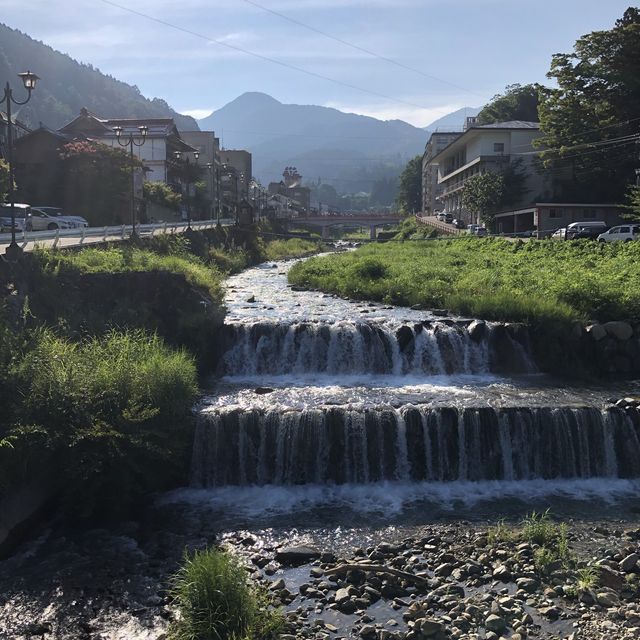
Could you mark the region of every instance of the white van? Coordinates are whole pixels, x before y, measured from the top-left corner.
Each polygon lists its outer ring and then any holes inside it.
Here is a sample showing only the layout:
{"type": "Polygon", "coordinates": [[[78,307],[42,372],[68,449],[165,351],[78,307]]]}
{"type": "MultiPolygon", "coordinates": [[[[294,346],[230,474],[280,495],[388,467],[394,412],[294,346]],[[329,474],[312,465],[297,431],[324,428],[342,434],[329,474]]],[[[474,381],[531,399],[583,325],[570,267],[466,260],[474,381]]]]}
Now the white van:
{"type": "Polygon", "coordinates": [[[599,242],[630,241],[640,239],[640,224],[630,224],[626,225],[616,226],[601,234],[597,238],[599,242]]]}

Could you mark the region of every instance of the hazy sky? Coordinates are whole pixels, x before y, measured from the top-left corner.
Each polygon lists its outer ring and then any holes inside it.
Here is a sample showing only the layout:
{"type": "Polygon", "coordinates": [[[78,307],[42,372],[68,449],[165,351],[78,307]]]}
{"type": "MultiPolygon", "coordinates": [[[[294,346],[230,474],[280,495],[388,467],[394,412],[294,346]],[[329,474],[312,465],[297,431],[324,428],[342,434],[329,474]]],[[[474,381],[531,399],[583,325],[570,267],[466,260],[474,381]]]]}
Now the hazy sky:
{"type": "Polygon", "coordinates": [[[324,105],[384,119],[399,118],[421,127],[461,106],[479,106],[510,83],[544,82],[552,53],[570,51],[577,37],[594,30],[610,28],[631,2],[613,0],[224,0],[112,0],[116,3],[151,17],[138,16],[103,0],[0,0],[0,21],[121,80],[137,85],[145,96],[165,98],[176,110],[202,118],[246,91],[263,91],[284,102],[324,105]],[[263,10],[256,3],[343,40],[421,71],[422,75],[374,57],[263,10]],[[240,48],[343,83],[343,85],[243,53],[240,48]]]}

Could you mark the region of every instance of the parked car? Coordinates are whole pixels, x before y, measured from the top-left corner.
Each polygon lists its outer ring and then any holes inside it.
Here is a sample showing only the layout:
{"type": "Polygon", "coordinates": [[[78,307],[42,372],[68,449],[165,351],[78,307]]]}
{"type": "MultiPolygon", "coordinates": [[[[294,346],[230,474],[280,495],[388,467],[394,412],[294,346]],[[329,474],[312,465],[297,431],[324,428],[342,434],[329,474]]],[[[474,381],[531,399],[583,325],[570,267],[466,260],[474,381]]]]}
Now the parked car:
{"type": "Polygon", "coordinates": [[[560,228],[556,230],[549,236],[549,237],[554,240],[565,240],[566,238],[566,228],[560,228]]]}
{"type": "Polygon", "coordinates": [[[589,222],[578,222],[572,223],[567,226],[565,239],[570,240],[586,238],[596,238],[601,234],[607,231],[608,227],[604,221],[591,221],[589,222]]]}
{"type": "Polygon", "coordinates": [[[446,213],[444,217],[444,222],[448,223],[452,223],[453,221],[453,215],[450,213],[446,213]]]}
{"type": "Polygon", "coordinates": [[[607,242],[621,241],[628,242],[634,240],[640,239],[640,225],[629,224],[627,225],[615,226],[597,236],[597,240],[602,243],[607,242]]]}
{"type": "MultiPolygon", "coordinates": [[[[31,215],[31,209],[30,205],[22,203],[15,203],[13,209],[15,220],[15,228],[17,232],[22,232],[28,225],[28,221],[31,215]]],[[[12,210],[9,204],[3,203],[5,204],[0,204],[0,231],[4,233],[11,232],[12,210]]]]}
{"type": "Polygon", "coordinates": [[[474,231],[474,235],[481,237],[487,236],[488,235],[488,231],[485,227],[481,226],[476,226],[475,230],[474,231]]]}
{"type": "MultiPolygon", "coordinates": [[[[59,224],[58,227],[52,226],[43,227],[50,229],[61,228],[88,227],[89,225],[88,221],[84,218],[80,216],[68,215],[65,214],[62,208],[47,206],[32,206],[32,213],[38,211],[43,213],[47,216],[55,221],[60,221],[64,220],[68,225],[59,224]]],[[[36,229],[36,225],[34,223],[34,230],[36,229]]]]}
{"type": "Polygon", "coordinates": [[[454,219],[452,223],[455,228],[460,229],[465,229],[466,225],[464,221],[459,219],[454,219]]]}
{"type": "Polygon", "coordinates": [[[445,221],[444,220],[446,214],[443,212],[438,212],[436,215],[437,220],[441,221],[445,221]]]}
{"type": "Polygon", "coordinates": [[[27,230],[39,231],[46,230],[67,229],[86,226],[74,220],[64,216],[52,216],[37,208],[33,208],[31,215],[27,221],[27,230]]]}
{"type": "Polygon", "coordinates": [[[475,230],[480,227],[480,225],[473,223],[472,223],[468,225],[467,226],[468,233],[473,235],[475,234],[475,230]]]}

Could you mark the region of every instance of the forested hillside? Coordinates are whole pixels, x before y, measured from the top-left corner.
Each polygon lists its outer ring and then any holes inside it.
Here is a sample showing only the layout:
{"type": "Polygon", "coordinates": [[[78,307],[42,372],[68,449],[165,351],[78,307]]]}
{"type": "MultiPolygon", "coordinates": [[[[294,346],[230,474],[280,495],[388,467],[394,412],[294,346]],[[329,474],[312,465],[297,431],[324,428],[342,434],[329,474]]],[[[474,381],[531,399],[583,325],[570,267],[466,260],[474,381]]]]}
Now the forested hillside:
{"type": "Polygon", "coordinates": [[[181,130],[197,130],[198,126],[193,118],[176,113],[164,100],[157,98],[150,100],[144,97],[136,86],[132,86],[104,74],[90,65],[80,63],[19,31],[0,24],[0,80],[3,86],[8,79],[16,90],[16,97],[22,98],[22,86],[15,74],[29,69],[41,77],[32,100],[19,110],[19,119],[30,127],[37,127],[40,121],[51,128],[58,128],[76,116],[84,106],[100,117],[173,117],[181,130]]]}

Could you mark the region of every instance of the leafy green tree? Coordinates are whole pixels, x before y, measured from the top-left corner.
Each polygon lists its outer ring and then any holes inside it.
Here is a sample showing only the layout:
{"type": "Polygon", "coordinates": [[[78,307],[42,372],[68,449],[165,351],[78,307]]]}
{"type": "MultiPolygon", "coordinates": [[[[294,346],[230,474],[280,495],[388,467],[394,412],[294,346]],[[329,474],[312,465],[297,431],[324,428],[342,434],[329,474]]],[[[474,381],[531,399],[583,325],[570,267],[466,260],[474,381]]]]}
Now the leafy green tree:
{"type": "Polygon", "coordinates": [[[421,195],[422,183],[422,157],[419,155],[409,161],[400,176],[397,203],[401,213],[408,214],[422,210],[422,199],[421,195]]]}
{"type": "Polygon", "coordinates": [[[621,201],[633,177],[637,159],[632,136],[640,134],[639,104],[640,98],[640,9],[629,7],[611,30],[593,32],[578,39],[571,54],[557,54],[553,56],[548,77],[556,80],[557,88],[544,90],[539,107],[541,127],[544,135],[537,142],[546,149],[542,153],[546,168],[563,177],[563,198],[598,201],[621,201]]]}
{"type": "Polygon", "coordinates": [[[640,220],[640,186],[632,185],[629,189],[626,197],[628,213],[624,217],[634,220],[640,220]]]}
{"type": "Polygon", "coordinates": [[[518,84],[512,84],[505,87],[504,93],[495,95],[489,103],[484,106],[478,115],[478,119],[481,124],[488,124],[516,120],[535,122],[539,121],[538,112],[538,107],[541,85],[537,84],[522,85],[518,84]]]}
{"type": "Polygon", "coordinates": [[[0,202],[4,202],[7,196],[9,188],[9,167],[8,163],[4,160],[0,159],[0,202]]]}
{"type": "Polygon", "coordinates": [[[167,208],[173,211],[178,211],[181,203],[181,195],[162,182],[149,181],[143,184],[143,196],[146,202],[151,202],[167,208]]]}
{"type": "MultiPolygon", "coordinates": [[[[61,150],[63,199],[66,210],[85,217],[93,225],[120,224],[128,220],[130,203],[131,175],[131,164],[130,157],[125,151],[92,141],[80,141],[64,145],[61,150]]],[[[134,167],[142,167],[142,163],[134,157],[134,167]]]]}
{"type": "Polygon", "coordinates": [[[503,174],[494,172],[487,172],[474,175],[465,181],[462,191],[462,206],[472,213],[478,216],[483,223],[490,224],[493,220],[493,215],[503,199],[505,192],[505,179],[503,174]]]}

